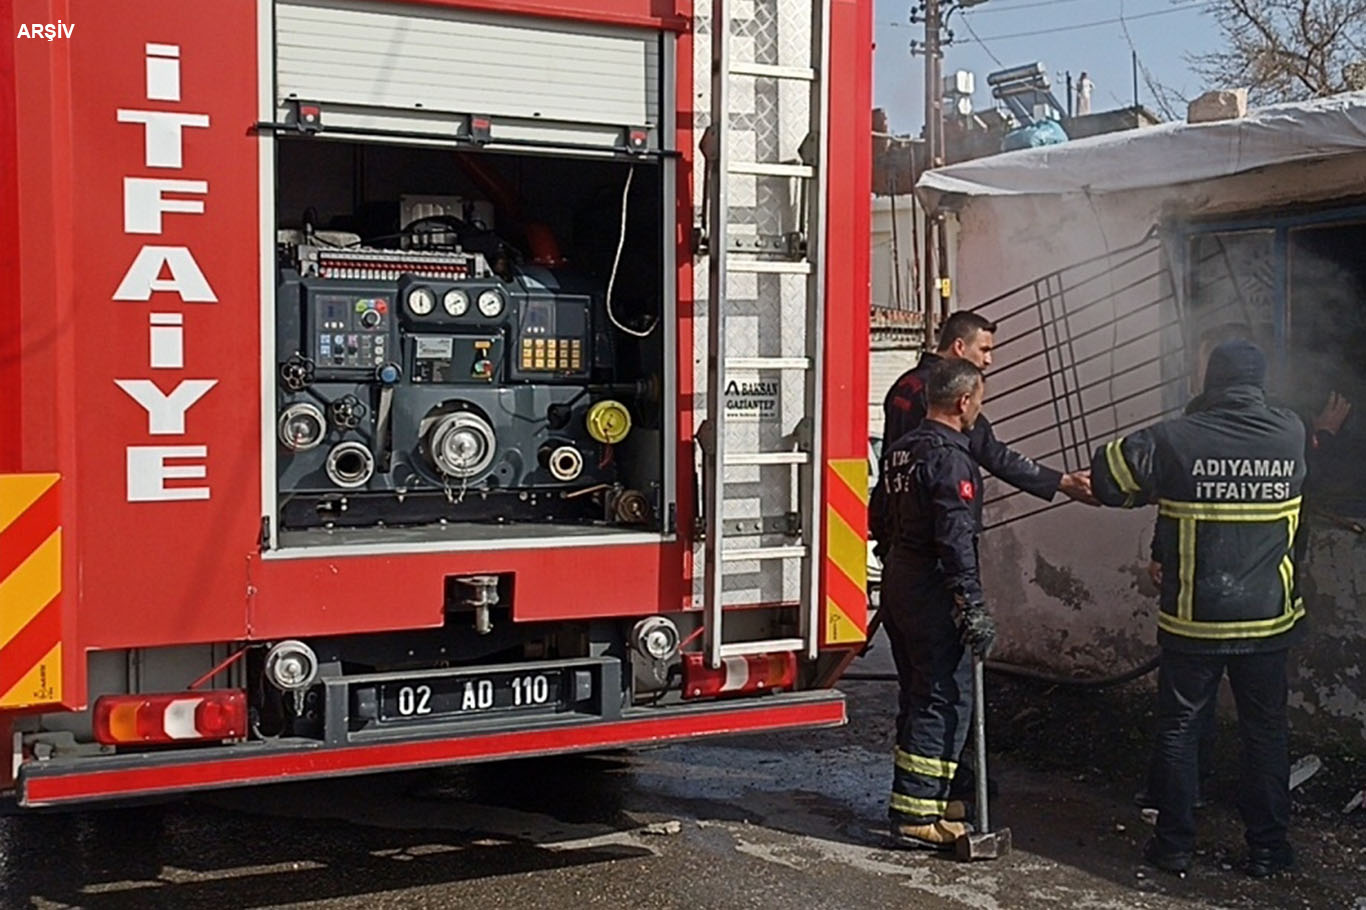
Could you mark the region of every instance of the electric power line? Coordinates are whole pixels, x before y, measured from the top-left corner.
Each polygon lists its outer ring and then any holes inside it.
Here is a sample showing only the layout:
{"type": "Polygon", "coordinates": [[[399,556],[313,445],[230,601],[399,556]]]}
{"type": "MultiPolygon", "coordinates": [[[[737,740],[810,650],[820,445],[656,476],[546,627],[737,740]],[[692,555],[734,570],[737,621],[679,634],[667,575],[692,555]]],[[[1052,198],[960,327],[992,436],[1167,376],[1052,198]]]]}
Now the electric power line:
{"type": "Polygon", "coordinates": [[[972,24],[969,16],[965,14],[962,18],[963,23],[972,37],[994,62],[1001,67],[1007,66],[992,50],[988,44],[982,40],[975,30],[972,24]]]}
{"type": "Polygon", "coordinates": [[[1055,6],[1072,3],[1083,2],[1083,0],[1029,0],[1029,2],[1015,3],[1000,6],[994,5],[1005,0],[994,0],[994,2],[985,4],[980,7],[975,7],[971,11],[974,15],[996,13],[1007,13],[1019,10],[1034,8],[1055,6]]]}
{"type": "MultiPolygon", "coordinates": [[[[1198,9],[1211,0],[1200,0],[1189,5],[1131,15],[1123,18],[1119,17],[1034,30],[1000,35],[977,36],[966,40],[980,44],[990,41],[1000,41],[1059,33],[1117,24],[1125,20],[1132,21],[1183,12],[1198,9]]],[[[886,22],[888,26],[902,28],[920,28],[909,23],[886,22]]]]}
{"type": "MultiPolygon", "coordinates": [[[[988,36],[978,39],[979,43],[987,40],[998,41],[1078,30],[1116,24],[1123,20],[1119,17],[1089,22],[1009,34],[988,36]]],[[[1144,19],[1187,11],[1196,7],[1190,6],[1144,13],[1123,17],[1130,22],[1140,19],[1144,19]]]]}

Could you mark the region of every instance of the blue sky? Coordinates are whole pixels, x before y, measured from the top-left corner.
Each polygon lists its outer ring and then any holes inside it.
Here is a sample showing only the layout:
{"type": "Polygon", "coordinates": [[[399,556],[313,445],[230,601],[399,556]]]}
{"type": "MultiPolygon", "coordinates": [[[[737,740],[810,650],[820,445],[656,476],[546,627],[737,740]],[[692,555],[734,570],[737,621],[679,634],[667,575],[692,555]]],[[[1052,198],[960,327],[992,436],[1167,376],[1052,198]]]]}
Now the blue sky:
{"type": "MultiPolygon", "coordinates": [[[[1186,55],[1214,50],[1220,45],[1218,29],[1204,11],[1210,0],[987,0],[982,5],[953,15],[951,23],[956,42],[946,50],[945,71],[970,70],[976,74],[977,93],[973,106],[979,110],[993,106],[985,75],[1002,67],[992,54],[1008,67],[1042,60],[1054,79],[1055,93],[1064,104],[1064,73],[1087,71],[1095,85],[1092,110],[1103,110],[1132,104],[1130,37],[1142,63],[1157,80],[1190,98],[1205,88],[1186,60],[1186,55]],[[962,20],[966,19],[982,40],[977,41],[962,20]],[[1128,38],[1120,21],[1121,16],[1127,22],[1128,38]]],[[[893,132],[919,134],[923,121],[923,58],[909,54],[910,41],[923,38],[923,26],[909,24],[908,16],[915,0],[875,0],[875,105],[887,110],[893,132]]],[[[1140,102],[1156,109],[1140,72],[1140,102]]]]}

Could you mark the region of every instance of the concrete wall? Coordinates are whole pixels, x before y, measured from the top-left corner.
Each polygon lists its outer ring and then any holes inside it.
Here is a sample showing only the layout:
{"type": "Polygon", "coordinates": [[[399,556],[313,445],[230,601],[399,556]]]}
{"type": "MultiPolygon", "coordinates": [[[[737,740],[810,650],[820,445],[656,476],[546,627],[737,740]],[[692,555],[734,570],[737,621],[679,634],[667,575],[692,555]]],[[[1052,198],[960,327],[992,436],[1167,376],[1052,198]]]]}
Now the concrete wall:
{"type": "MultiPolygon", "coordinates": [[[[920,312],[923,306],[918,285],[916,240],[923,244],[923,211],[914,195],[875,196],[871,204],[871,306],[920,312]]],[[[880,331],[874,326],[871,346],[869,396],[869,431],[871,436],[881,436],[883,431],[882,403],[891,384],[906,370],[914,366],[918,359],[920,346],[912,329],[880,331]]]]}
{"type": "MultiPolygon", "coordinates": [[[[999,426],[1001,438],[1020,440],[1018,448],[1060,467],[1073,467],[1090,454],[1083,449],[1135,421],[1148,422],[1185,396],[1180,334],[1161,326],[1175,311],[1169,304],[1151,305],[1174,288],[1152,264],[1161,260],[1154,240],[1149,258],[1091,278],[1092,266],[1074,270],[1073,284],[1091,282],[1084,292],[1066,293],[1063,311],[1030,310],[1039,288],[1058,290],[1057,281],[1012,294],[989,308],[997,315],[1013,312],[988,388],[988,415],[1019,415],[999,426]],[[1068,389],[1050,389],[1042,351],[1048,347],[1051,361],[1070,338],[1068,389]],[[1134,394],[1167,378],[1167,389],[1134,394]]],[[[1127,669],[1155,653],[1155,592],[1145,574],[1154,511],[1091,510],[1072,504],[987,530],[982,543],[986,590],[1002,628],[1001,657],[1068,673],[1105,674],[1127,669]]],[[[956,306],[968,309],[1051,272],[1096,257],[1112,266],[1128,258],[1115,254],[1140,242],[1156,224],[1169,217],[1242,214],[1361,194],[1366,155],[1325,162],[1288,165],[1217,181],[1102,196],[974,198],[958,211],[956,306]]],[[[1306,567],[1310,636],[1293,655],[1292,702],[1296,722],[1366,747],[1366,685],[1361,676],[1363,643],[1366,639],[1366,540],[1307,517],[1312,544],[1306,567]]],[[[1044,504],[1019,495],[989,505],[988,525],[1023,515],[1044,504]]]]}
{"type": "Polygon", "coordinates": [[[924,242],[923,212],[914,195],[893,196],[875,196],[872,200],[871,238],[872,252],[870,283],[872,307],[922,310],[917,272],[918,249],[924,242]]]}

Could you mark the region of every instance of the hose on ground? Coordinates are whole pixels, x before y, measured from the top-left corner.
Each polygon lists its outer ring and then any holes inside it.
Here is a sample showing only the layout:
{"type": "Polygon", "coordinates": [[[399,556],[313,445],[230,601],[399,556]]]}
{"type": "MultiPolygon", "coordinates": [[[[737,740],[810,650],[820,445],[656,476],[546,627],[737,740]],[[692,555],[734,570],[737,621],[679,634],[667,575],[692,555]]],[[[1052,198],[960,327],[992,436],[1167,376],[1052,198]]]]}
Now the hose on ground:
{"type": "MultiPolygon", "coordinates": [[[[1108,676],[1087,678],[1058,675],[1002,661],[987,660],[986,668],[994,673],[1042,682],[1054,685],[1088,689],[1098,689],[1111,687],[1135,680],[1155,670],[1160,662],[1156,656],[1144,663],[1121,673],[1108,676]]],[[[840,679],[859,681],[895,682],[899,679],[895,673],[845,673],[840,679]]]]}

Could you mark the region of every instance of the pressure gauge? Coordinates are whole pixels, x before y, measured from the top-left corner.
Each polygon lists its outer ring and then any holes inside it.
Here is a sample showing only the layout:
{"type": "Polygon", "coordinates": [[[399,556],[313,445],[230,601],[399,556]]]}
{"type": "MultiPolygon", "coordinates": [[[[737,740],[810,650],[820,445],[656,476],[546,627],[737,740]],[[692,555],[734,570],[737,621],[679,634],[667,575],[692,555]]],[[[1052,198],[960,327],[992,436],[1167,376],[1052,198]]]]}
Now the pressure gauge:
{"type": "Polygon", "coordinates": [[[490,318],[496,317],[502,312],[504,304],[502,294],[493,288],[480,293],[477,302],[478,309],[483,316],[490,318]]]}
{"type": "Polygon", "coordinates": [[[407,296],[407,306],[411,313],[418,316],[423,316],[432,312],[436,302],[434,293],[426,288],[421,287],[410,290],[407,296]]]}
{"type": "Polygon", "coordinates": [[[442,301],[444,309],[450,316],[455,317],[463,316],[467,312],[469,305],[469,298],[467,293],[460,289],[453,289],[446,292],[442,301]]]}

